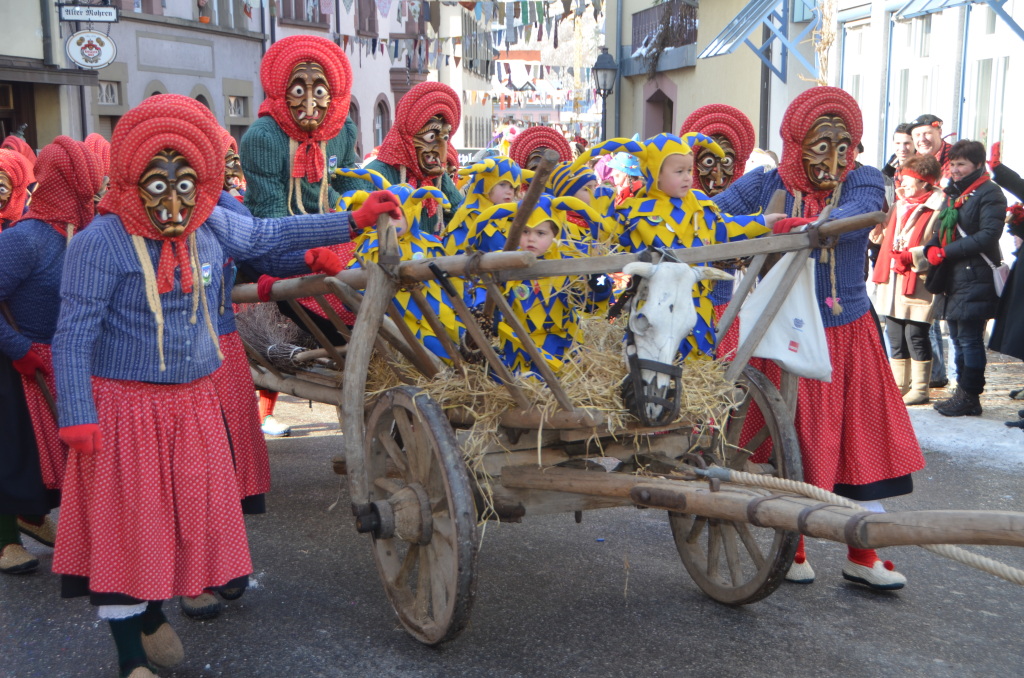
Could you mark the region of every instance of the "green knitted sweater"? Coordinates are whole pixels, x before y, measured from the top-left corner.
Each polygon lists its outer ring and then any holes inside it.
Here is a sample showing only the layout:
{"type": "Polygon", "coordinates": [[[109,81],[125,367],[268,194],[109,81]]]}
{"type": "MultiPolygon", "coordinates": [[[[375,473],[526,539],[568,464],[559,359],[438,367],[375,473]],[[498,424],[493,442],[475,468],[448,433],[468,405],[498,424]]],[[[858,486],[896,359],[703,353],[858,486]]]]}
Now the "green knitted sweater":
{"type": "MultiPolygon", "coordinates": [[[[270,115],[259,118],[244,134],[240,143],[240,155],[247,184],[244,204],[254,216],[261,218],[276,218],[299,212],[294,198],[289,212],[288,197],[291,161],[289,153],[289,138],[270,115]]],[[[352,119],[348,118],[339,134],[326,144],[329,171],[332,167],[345,168],[354,167],[358,160],[355,154],[355,144],[358,131],[352,119]]],[[[319,213],[319,184],[302,180],[302,203],[307,213],[319,213]]],[[[328,189],[328,205],[333,206],[337,204],[341,193],[351,189],[343,179],[333,178],[328,189]]]]}
{"type": "MultiPolygon", "coordinates": [[[[452,217],[464,200],[464,197],[447,173],[442,176],[440,188],[447,197],[451,204],[449,209],[444,210],[444,222],[447,223],[452,217]]],[[[400,183],[400,172],[398,168],[378,160],[374,160],[367,164],[366,168],[378,172],[393,184],[400,183]]],[[[439,223],[438,214],[431,217],[425,217],[421,223],[421,230],[429,234],[439,236],[439,223]]],[[[365,182],[361,188],[366,191],[365,182]]]]}

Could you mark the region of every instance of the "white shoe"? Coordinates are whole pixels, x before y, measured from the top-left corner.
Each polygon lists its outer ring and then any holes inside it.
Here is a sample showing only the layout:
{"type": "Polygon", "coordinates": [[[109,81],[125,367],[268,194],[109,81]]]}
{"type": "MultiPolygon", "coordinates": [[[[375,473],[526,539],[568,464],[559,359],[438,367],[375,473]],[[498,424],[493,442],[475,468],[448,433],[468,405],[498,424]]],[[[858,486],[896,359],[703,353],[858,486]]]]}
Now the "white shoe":
{"type": "Polygon", "coordinates": [[[810,584],[814,582],[815,578],[815,573],[813,569],[807,561],[801,562],[794,560],[785,576],[785,580],[792,583],[803,584],[810,584]]]}
{"type": "Polygon", "coordinates": [[[261,428],[263,434],[274,437],[282,437],[290,435],[290,426],[279,423],[274,417],[273,415],[268,415],[263,420],[261,428]]]}
{"type": "Polygon", "coordinates": [[[892,563],[888,561],[876,560],[871,568],[849,561],[845,565],[842,572],[844,579],[857,583],[863,584],[875,590],[895,590],[903,588],[906,583],[906,577],[900,573],[896,572],[892,563]]]}

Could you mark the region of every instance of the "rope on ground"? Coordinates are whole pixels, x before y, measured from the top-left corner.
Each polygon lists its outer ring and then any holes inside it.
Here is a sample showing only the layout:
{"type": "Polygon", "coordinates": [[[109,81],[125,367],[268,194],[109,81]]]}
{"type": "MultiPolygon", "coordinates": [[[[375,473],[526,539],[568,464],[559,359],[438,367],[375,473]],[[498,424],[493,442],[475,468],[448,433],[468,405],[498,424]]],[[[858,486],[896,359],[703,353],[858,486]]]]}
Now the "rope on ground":
{"type": "MultiPolygon", "coordinates": [[[[731,470],[723,469],[727,471],[727,477],[721,476],[723,480],[739,484],[762,487],[769,489],[791,492],[844,507],[864,510],[862,506],[853,501],[812,485],[798,481],[731,470]]],[[[935,554],[988,573],[1013,583],[1024,586],[1024,571],[953,545],[943,544],[917,545],[935,554]]]]}

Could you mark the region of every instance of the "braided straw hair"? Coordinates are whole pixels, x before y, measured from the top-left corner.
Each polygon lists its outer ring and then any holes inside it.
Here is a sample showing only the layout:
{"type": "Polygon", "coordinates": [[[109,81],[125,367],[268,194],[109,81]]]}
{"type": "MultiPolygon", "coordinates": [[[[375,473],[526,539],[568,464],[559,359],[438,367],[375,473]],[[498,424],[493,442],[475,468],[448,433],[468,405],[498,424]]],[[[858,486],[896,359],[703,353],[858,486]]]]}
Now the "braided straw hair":
{"type": "Polygon", "coordinates": [[[197,322],[197,309],[201,302],[207,328],[221,358],[217,334],[210,318],[207,301],[199,275],[198,256],[194,233],[209,217],[217,203],[223,183],[225,149],[221,129],[210,111],[196,101],[182,95],[164,94],[151,97],[122,117],[115,128],[111,144],[110,188],[98,206],[100,213],[117,215],[130,235],[144,275],[148,305],[156,321],[158,351],[161,371],[165,369],[163,341],[164,319],[159,295],[174,289],[174,272],[180,268],[181,291],[194,294],[191,322],[197,322]],[[166,149],[176,151],[186,158],[197,174],[196,203],[184,234],[167,239],[150,221],[139,195],[138,181],[154,155],[166,149]],[[162,242],[157,270],[153,268],[144,239],[162,242]]]}

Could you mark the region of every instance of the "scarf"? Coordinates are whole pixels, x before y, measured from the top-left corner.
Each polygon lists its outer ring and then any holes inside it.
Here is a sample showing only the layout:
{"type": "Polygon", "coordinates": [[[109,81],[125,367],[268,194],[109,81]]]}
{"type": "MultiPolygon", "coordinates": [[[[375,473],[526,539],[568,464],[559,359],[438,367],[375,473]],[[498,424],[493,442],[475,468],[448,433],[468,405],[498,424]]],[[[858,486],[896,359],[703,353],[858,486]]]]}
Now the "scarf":
{"type": "MultiPolygon", "coordinates": [[[[922,236],[930,220],[933,210],[924,206],[934,192],[927,192],[920,196],[902,199],[897,204],[897,209],[892,210],[886,229],[875,266],[872,280],[877,284],[883,284],[888,282],[893,260],[896,252],[907,250],[920,246],[922,236]],[[893,249],[897,234],[904,233],[911,218],[914,219],[911,231],[907,239],[906,246],[899,250],[893,249]],[[905,207],[901,218],[900,207],[905,207]]],[[[918,273],[909,269],[895,272],[900,276],[902,294],[906,296],[914,295],[918,273]]]]}
{"type": "Polygon", "coordinates": [[[94,196],[101,186],[104,175],[102,159],[89,150],[85,144],[62,135],[55,138],[53,142],[42,149],[36,162],[35,171],[38,184],[28,211],[24,218],[40,220],[47,223],[66,238],[85,227],[95,215],[94,196]]]}
{"type": "MultiPolygon", "coordinates": [[[[415,188],[440,186],[440,181],[425,176],[421,171],[413,140],[414,135],[433,117],[438,116],[451,126],[451,134],[457,132],[461,119],[461,101],[459,95],[450,86],[437,82],[424,82],[415,86],[399,100],[395,112],[394,123],[381,144],[376,159],[395,168],[406,167],[405,183],[415,188]]],[[[424,202],[424,207],[431,218],[437,211],[437,201],[433,198],[427,198],[424,202]]],[[[458,152],[449,141],[448,148],[448,164],[458,166],[458,152]]]]}
{"type": "Polygon", "coordinates": [[[0,170],[8,174],[12,183],[12,195],[10,199],[0,212],[0,223],[14,221],[22,217],[28,195],[28,186],[35,181],[32,165],[26,157],[15,151],[5,148],[0,148],[0,170]]]}
{"type": "Polygon", "coordinates": [[[952,182],[946,187],[945,192],[947,196],[945,206],[940,213],[939,237],[941,246],[944,247],[957,239],[956,225],[958,220],[958,210],[978,187],[990,180],[990,176],[983,166],[960,182],[952,182]],[[963,191],[959,187],[967,183],[963,191]]]}
{"type": "MultiPolygon", "coordinates": [[[[805,91],[795,98],[785,112],[780,130],[783,142],[783,154],[777,170],[788,193],[795,195],[798,191],[802,196],[804,204],[800,205],[803,217],[816,217],[822,210],[830,198],[831,191],[818,189],[810,182],[802,163],[803,142],[815,121],[825,115],[839,116],[844,122],[851,137],[850,147],[855,149],[860,141],[863,131],[862,114],[856,101],[846,92],[838,88],[826,86],[818,86],[805,91]]],[[[854,164],[848,155],[848,163],[838,179],[841,184],[854,164]]]]}
{"type": "Polygon", "coordinates": [[[349,60],[341,48],[326,38],[309,35],[296,35],[281,39],[268,49],[261,63],[260,80],[267,97],[259,109],[259,117],[271,116],[285,134],[298,144],[291,161],[291,178],[303,178],[312,184],[324,181],[326,168],[324,145],[339,134],[348,116],[353,78],[349,60]],[[286,95],[294,66],[304,62],[318,63],[323,69],[331,91],[331,100],[322,123],[312,132],[303,131],[293,119],[286,100],[286,95]]]}

